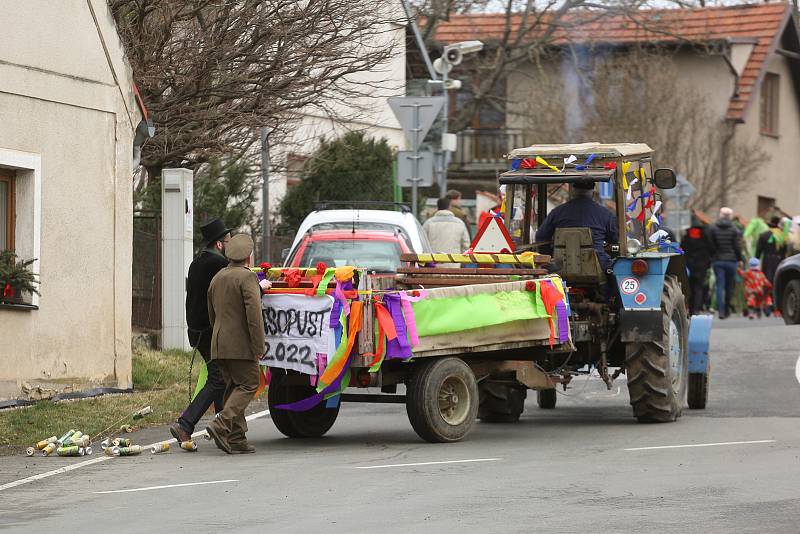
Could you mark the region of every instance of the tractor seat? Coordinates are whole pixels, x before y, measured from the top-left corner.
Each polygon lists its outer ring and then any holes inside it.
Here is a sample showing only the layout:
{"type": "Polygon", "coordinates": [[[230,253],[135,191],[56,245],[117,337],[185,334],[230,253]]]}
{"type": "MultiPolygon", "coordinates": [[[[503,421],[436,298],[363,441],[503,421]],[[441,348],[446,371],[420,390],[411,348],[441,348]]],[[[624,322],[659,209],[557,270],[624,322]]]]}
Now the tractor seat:
{"type": "Polygon", "coordinates": [[[602,284],[606,282],[606,275],[601,267],[597,253],[593,246],[593,237],[590,228],[582,227],[557,228],[554,235],[553,258],[558,261],[561,267],[559,274],[569,283],[575,285],[589,285],[602,284]]]}

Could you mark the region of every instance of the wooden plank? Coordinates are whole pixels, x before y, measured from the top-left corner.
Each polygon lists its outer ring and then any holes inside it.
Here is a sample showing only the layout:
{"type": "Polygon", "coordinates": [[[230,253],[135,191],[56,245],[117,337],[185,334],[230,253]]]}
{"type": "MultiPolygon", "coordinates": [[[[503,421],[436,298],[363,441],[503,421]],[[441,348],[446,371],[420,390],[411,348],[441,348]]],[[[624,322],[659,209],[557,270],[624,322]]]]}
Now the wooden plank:
{"type": "Polygon", "coordinates": [[[397,280],[397,284],[412,285],[420,285],[433,287],[436,286],[455,286],[466,285],[491,284],[516,281],[508,278],[496,277],[455,278],[447,277],[418,277],[400,276],[397,280]]]}
{"type": "Polygon", "coordinates": [[[437,267],[433,268],[425,267],[410,267],[406,268],[400,268],[396,271],[400,274],[424,274],[428,275],[449,274],[464,276],[465,275],[491,276],[496,275],[540,275],[547,274],[547,271],[543,269],[503,268],[441,268],[437,267]]]}

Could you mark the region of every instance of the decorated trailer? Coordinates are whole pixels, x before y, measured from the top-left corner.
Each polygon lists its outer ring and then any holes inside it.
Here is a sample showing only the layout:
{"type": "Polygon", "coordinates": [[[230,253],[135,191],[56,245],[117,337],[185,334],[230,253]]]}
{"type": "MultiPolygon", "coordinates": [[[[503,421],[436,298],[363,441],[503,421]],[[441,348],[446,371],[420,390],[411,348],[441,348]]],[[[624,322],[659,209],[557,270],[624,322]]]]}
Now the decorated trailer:
{"type": "Polygon", "coordinates": [[[259,275],[272,281],[272,288],[262,297],[267,344],[262,365],[272,419],[280,431],[289,437],[319,437],[328,431],[336,420],[342,402],[405,403],[411,425],[421,438],[433,442],[459,441],[470,431],[477,417],[490,421],[507,421],[519,418],[527,388],[553,388],[552,381],[533,361],[537,355],[567,355],[574,348],[570,338],[568,302],[562,280],[541,267],[550,260],[546,256],[530,253],[524,255],[504,254],[447,255],[447,263],[478,264],[482,267],[456,269],[427,266],[445,259],[439,255],[408,255],[414,266],[401,269],[396,282],[353,267],[297,269],[268,269],[259,275]],[[515,386],[503,389],[498,403],[485,390],[496,382],[515,386]],[[346,388],[372,388],[369,393],[354,393],[346,388]],[[399,384],[405,384],[405,394],[397,393],[399,384]]]}

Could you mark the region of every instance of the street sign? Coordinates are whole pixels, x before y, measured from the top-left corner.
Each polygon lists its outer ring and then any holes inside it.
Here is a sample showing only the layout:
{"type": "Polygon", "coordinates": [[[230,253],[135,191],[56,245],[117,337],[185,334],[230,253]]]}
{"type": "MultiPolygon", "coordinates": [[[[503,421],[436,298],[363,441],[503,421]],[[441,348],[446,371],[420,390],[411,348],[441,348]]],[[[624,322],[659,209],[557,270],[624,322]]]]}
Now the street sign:
{"type": "Polygon", "coordinates": [[[398,169],[397,182],[400,187],[411,187],[416,183],[417,187],[429,187],[433,185],[434,156],[431,151],[413,152],[415,151],[399,151],[397,156],[398,158],[398,169]],[[418,163],[415,168],[415,161],[418,163]]]}
{"type": "Polygon", "coordinates": [[[418,149],[442,108],[445,101],[444,97],[389,97],[388,102],[403,130],[409,142],[409,149],[414,150],[418,149]]]}

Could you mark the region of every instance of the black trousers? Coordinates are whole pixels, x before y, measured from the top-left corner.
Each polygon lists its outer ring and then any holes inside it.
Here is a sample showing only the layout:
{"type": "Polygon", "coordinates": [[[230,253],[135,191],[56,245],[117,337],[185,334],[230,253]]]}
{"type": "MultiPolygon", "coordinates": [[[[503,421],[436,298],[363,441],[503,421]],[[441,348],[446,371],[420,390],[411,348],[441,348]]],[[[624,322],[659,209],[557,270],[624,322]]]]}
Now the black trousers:
{"type": "Polygon", "coordinates": [[[694,315],[698,314],[702,311],[704,304],[707,290],[706,287],[706,278],[708,267],[704,268],[700,268],[690,269],[689,278],[691,294],[690,299],[690,315],[694,315]]]}
{"type": "Polygon", "coordinates": [[[212,333],[211,328],[200,332],[190,330],[188,334],[189,340],[192,346],[197,348],[206,363],[208,377],[205,385],[180,416],[178,422],[182,429],[190,434],[194,432],[195,426],[211,405],[214,405],[215,413],[219,413],[223,409],[226,384],[221,370],[216,360],[212,360],[210,348],[212,333]]]}

